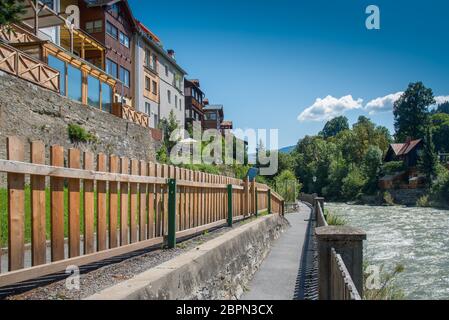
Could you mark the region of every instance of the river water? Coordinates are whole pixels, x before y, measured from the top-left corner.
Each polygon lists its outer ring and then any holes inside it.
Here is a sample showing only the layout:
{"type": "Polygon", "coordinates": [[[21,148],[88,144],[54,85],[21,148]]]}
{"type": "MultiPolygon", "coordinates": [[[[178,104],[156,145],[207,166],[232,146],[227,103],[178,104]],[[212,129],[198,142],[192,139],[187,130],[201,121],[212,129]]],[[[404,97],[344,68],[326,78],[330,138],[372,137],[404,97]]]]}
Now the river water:
{"type": "Polygon", "coordinates": [[[396,283],[405,293],[407,299],[449,299],[449,211],[425,208],[381,207],[361,206],[329,203],[325,205],[334,214],[343,216],[350,225],[364,229],[368,235],[368,239],[365,244],[365,259],[373,265],[384,266],[386,270],[392,270],[398,262],[404,265],[405,271],[397,277],[396,283]]]}

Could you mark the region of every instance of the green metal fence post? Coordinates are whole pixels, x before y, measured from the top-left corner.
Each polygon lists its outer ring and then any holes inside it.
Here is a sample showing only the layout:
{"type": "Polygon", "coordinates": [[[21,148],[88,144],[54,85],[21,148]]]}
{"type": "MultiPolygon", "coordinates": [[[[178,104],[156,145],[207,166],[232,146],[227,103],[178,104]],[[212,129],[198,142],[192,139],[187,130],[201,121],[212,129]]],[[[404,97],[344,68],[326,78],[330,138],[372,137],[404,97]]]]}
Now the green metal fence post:
{"type": "Polygon", "coordinates": [[[176,248],[176,179],[169,179],[168,182],[168,229],[167,244],[169,249],[176,248]]]}
{"type": "Polygon", "coordinates": [[[271,189],[269,189],[268,192],[268,214],[269,214],[273,213],[271,211],[271,189]]]}
{"type": "Polygon", "coordinates": [[[227,189],[228,197],[228,217],[227,222],[228,220],[228,226],[231,227],[233,226],[233,204],[232,193],[233,187],[232,185],[228,185],[227,189]]]}

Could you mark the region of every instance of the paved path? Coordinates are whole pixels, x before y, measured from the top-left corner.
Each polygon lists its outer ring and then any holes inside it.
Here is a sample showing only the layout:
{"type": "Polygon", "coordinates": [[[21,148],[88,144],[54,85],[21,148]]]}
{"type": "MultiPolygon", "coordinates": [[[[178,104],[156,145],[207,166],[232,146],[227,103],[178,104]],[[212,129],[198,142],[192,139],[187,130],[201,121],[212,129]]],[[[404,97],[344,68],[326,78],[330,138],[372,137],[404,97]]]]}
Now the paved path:
{"type": "Polygon", "coordinates": [[[303,249],[307,234],[311,212],[310,208],[303,204],[300,204],[300,209],[298,213],[287,214],[286,217],[289,221],[291,225],[274,244],[269,254],[262,264],[249,286],[249,291],[242,296],[242,300],[294,300],[297,294],[297,283],[300,267],[303,249]]]}

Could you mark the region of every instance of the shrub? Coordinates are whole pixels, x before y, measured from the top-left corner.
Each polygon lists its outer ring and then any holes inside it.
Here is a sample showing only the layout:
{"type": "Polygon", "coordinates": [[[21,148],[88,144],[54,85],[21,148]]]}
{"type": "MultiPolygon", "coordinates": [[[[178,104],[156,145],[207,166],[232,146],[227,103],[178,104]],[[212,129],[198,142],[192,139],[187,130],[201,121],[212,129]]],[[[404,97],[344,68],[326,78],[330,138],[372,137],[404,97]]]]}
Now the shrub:
{"type": "MultiPolygon", "coordinates": [[[[380,268],[380,288],[368,288],[368,277],[372,275],[366,273],[364,274],[365,278],[364,285],[364,300],[400,300],[404,299],[405,295],[402,289],[398,287],[395,283],[395,281],[398,275],[404,272],[405,267],[401,264],[397,264],[393,271],[389,272],[385,271],[383,264],[380,268]]],[[[365,267],[367,264],[365,262],[365,267]]]]}
{"type": "Polygon", "coordinates": [[[434,180],[433,185],[431,191],[431,198],[440,204],[444,205],[448,205],[449,203],[449,172],[446,168],[440,167],[437,174],[437,178],[434,180]]]}
{"type": "Polygon", "coordinates": [[[403,161],[392,161],[394,162],[389,162],[385,163],[382,167],[382,171],[383,175],[393,175],[402,172],[406,170],[406,167],[403,161]]]}
{"type": "Polygon", "coordinates": [[[326,220],[329,226],[343,226],[347,224],[347,221],[343,217],[335,215],[331,213],[330,213],[326,215],[326,220]]]}
{"type": "Polygon", "coordinates": [[[90,133],[80,126],[75,124],[69,124],[68,127],[68,133],[69,139],[73,142],[83,143],[96,142],[96,137],[90,133]]]}
{"type": "Polygon", "coordinates": [[[393,206],[395,205],[394,200],[394,199],[391,194],[387,190],[385,193],[384,191],[383,198],[384,202],[388,205],[393,206]]]}
{"type": "Polygon", "coordinates": [[[429,196],[427,195],[425,195],[421,197],[417,200],[416,206],[419,207],[424,208],[429,207],[431,206],[429,196]]]}
{"type": "Polygon", "coordinates": [[[290,170],[285,170],[279,174],[275,179],[276,191],[284,198],[286,202],[295,202],[298,197],[300,190],[301,192],[302,185],[298,181],[294,173],[290,170]]]}
{"type": "Polygon", "coordinates": [[[345,199],[354,199],[361,194],[364,187],[365,187],[366,181],[359,168],[353,168],[349,173],[346,178],[343,179],[342,190],[342,194],[345,199]]]}

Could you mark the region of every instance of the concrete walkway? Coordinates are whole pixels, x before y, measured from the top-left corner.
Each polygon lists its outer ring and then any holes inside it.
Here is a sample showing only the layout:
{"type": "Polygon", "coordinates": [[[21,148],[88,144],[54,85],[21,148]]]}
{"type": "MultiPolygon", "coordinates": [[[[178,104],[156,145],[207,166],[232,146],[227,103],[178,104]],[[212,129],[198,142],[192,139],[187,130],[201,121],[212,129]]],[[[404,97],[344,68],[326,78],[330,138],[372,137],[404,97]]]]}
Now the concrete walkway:
{"type": "Polygon", "coordinates": [[[300,204],[300,208],[298,213],[287,214],[286,217],[291,225],[274,244],[269,254],[262,264],[249,286],[249,291],[243,295],[242,300],[294,300],[296,291],[298,275],[300,268],[302,253],[307,233],[309,222],[311,215],[311,209],[304,204],[300,204]]]}

